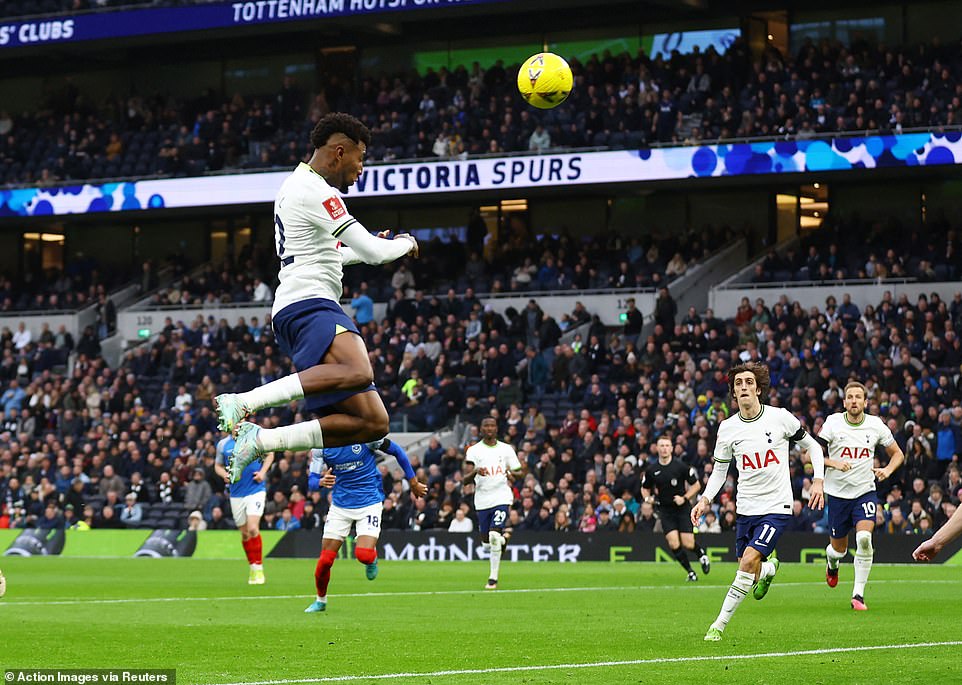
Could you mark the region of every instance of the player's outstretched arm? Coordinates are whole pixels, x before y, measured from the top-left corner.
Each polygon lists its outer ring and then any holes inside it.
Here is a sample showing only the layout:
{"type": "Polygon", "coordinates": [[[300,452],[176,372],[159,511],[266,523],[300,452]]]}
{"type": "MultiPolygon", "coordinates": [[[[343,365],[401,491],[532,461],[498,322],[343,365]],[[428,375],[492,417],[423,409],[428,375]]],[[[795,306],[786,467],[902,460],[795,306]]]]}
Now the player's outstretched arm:
{"type": "Polygon", "coordinates": [[[391,240],[370,234],[359,222],[353,222],[337,237],[343,244],[340,250],[345,263],[357,263],[361,262],[374,265],[389,263],[407,255],[416,257],[419,253],[419,249],[416,239],[407,234],[398,234],[391,240]]]}
{"type": "MultiPolygon", "coordinates": [[[[346,266],[355,264],[364,263],[356,252],[352,248],[340,242],[338,249],[342,256],[342,264],[346,266]]],[[[382,239],[388,239],[391,232],[390,230],[384,230],[377,233],[375,237],[382,239]]]]}
{"type": "Polygon", "coordinates": [[[408,481],[412,492],[417,497],[423,497],[427,491],[426,485],[417,479],[409,458],[404,449],[398,444],[386,438],[385,438],[377,449],[390,455],[394,456],[408,481]]]}
{"type": "Polygon", "coordinates": [[[962,506],[955,511],[951,518],[928,540],[919,545],[913,553],[913,558],[918,561],[932,561],[949,541],[950,542],[962,534],[962,506]]]}

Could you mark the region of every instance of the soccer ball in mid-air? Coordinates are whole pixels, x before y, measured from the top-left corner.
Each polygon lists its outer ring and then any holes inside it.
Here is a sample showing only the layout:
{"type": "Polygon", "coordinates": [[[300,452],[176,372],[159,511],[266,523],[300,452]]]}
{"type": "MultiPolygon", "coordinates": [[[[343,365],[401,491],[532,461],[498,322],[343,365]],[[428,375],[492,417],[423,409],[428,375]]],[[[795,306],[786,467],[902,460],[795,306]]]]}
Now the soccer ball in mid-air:
{"type": "Polygon", "coordinates": [[[0,598],[2,598],[6,591],[6,581],[3,575],[2,571],[0,571],[0,598]]]}
{"type": "Polygon", "coordinates": [[[532,56],[523,63],[518,74],[518,88],[522,96],[530,105],[542,109],[550,109],[562,103],[569,95],[573,85],[573,76],[569,65],[561,56],[548,52],[542,52],[532,56]]]}

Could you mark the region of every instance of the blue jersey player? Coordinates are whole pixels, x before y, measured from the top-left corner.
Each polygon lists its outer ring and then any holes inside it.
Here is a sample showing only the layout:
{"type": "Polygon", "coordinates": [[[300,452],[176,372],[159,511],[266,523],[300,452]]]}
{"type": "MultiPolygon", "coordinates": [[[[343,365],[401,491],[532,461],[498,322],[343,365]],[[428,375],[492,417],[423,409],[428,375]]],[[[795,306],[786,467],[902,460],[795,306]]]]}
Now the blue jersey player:
{"type": "Polygon", "coordinates": [[[312,450],[308,489],[316,490],[320,487],[333,488],[332,503],[324,526],[321,553],[315,569],[316,600],[305,610],[306,614],[326,610],[327,592],[331,569],[344,539],[349,535],[353,524],[356,530],[355,556],[359,562],[365,565],[367,578],[372,581],[378,574],[376,545],[380,532],[383,499],[382,477],[377,465],[377,451],[394,456],[409,482],[413,494],[420,498],[426,493],[427,487],[417,479],[406,453],[400,446],[386,438],[372,443],[312,450]]]}
{"type": "Polygon", "coordinates": [[[778,540],[792,519],[793,496],[789,463],[790,440],[809,451],[814,472],[809,504],[813,510],[823,508],[824,457],[819,443],[804,430],[796,417],[785,409],[762,404],[761,399],[767,397],[770,384],[769,369],[764,364],[751,362],[731,368],[728,391],[738,407],[738,412],[720,423],[713,457],[715,463],[703,496],[691,511],[693,525],[709,509],[712,501],[725,484],[730,465],[734,462],[739,472],[736,506],[736,554],[740,564],[720,612],[703,639],[707,641],[718,641],[735,611],[750,591],[757,601],[765,597],[779,567],[774,551],[778,540]]]}
{"type": "Polygon", "coordinates": [[[230,461],[235,442],[231,436],[219,440],[216,448],[215,471],[227,483],[232,514],[236,525],[241,534],[243,547],[250,567],[248,584],[265,584],[265,577],[263,566],[263,548],[259,525],[265,507],[266,493],[265,481],[267,472],[273,461],[273,455],[269,454],[248,464],[244,469],[238,482],[232,484],[226,466],[230,461]]]}

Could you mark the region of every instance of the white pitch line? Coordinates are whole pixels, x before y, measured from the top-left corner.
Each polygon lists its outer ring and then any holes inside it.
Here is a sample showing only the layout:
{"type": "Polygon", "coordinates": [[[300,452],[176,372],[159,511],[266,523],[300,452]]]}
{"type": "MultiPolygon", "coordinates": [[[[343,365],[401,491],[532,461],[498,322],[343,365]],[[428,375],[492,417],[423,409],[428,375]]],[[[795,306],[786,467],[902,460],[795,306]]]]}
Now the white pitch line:
{"type": "MultiPolygon", "coordinates": [[[[728,586],[720,584],[672,584],[662,585],[600,586],[504,589],[493,592],[485,592],[481,589],[471,590],[384,592],[350,593],[330,595],[335,598],[368,598],[467,595],[476,595],[495,596],[507,594],[632,591],[657,590],[716,590],[728,586]]],[[[211,597],[175,597],[79,599],[55,600],[0,601],[0,610],[5,606],[56,606],[69,605],[155,603],[194,601],[211,602],[216,601],[305,599],[314,597],[314,594],[297,594],[293,595],[246,595],[211,597]]],[[[777,587],[822,586],[824,581],[780,582],[777,587]]],[[[915,584],[958,584],[958,580],[924,579],[911,581],[915,584]]],[[[897,579],[879,580],[871,581],[873,585],[905,582],[897,579]]]]}
{"type": "Polygon", "coordinates": [[[596,668],[674,663],[743,660],[751,659],[791,657],[885,650],[956,646],[962,645],[962,640],[951,641],[862,646],[748,654],[675,657],[581,663],[554,664],[476,669],[445,670],[429,672],[403,672],[387,674],[334,676],[329,677],[256,681],[222,684],[220,685],[292,685],[302,683],[323,683],[434,677],[539,671],[596,668]]]}

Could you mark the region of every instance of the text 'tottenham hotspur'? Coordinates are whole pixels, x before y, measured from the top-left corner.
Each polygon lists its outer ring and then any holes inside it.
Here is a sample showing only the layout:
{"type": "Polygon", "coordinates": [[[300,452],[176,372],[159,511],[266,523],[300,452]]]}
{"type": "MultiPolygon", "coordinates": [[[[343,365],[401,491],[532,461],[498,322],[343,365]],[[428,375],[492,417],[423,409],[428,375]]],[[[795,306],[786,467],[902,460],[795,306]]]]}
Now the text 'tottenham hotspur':
{"type": "Polygon", "coordinates": [[[472,0],[253,0],[245,2],[232,3],[234,23],[269,20],[305,18],[387,10],[399,10],[414,7],[425,7],[458,4],[472,0]]]}

